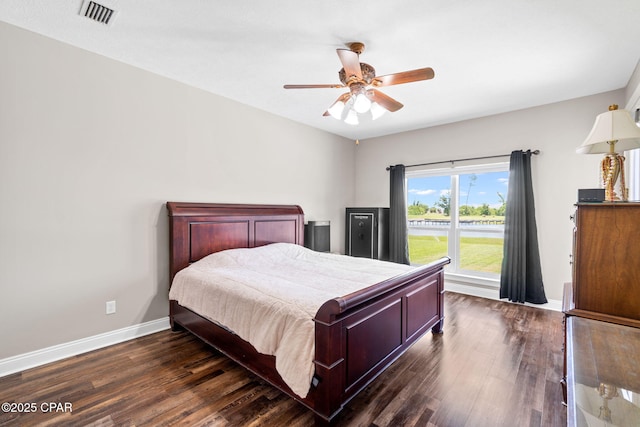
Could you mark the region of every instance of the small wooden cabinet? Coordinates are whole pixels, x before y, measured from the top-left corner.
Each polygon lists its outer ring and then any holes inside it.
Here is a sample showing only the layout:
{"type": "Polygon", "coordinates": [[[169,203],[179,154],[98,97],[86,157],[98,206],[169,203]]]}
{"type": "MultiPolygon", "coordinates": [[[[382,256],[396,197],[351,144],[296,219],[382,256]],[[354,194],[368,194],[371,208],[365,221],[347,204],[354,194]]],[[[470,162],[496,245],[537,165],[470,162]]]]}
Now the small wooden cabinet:
{"type": "Polygon", "coordinates": [[[565,314],[574,315],[636,327],[640,327],[640,203],[632,202],[619,202],[617,203],[580,203],[576,205],[575,218],[573,264],[573,279],[571,289],[565,296],[565,314]]]}

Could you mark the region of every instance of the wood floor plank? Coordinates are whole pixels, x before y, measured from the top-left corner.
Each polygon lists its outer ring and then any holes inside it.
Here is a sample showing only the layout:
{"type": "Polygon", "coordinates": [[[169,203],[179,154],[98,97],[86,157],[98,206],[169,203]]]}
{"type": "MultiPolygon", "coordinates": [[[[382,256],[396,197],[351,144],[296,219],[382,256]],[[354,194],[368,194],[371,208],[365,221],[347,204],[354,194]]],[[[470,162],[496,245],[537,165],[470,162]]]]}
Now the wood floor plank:
{"type": "MultiPolygon", "coordinates": [[[[445,297],[445,326],[443,335],[427,334],[378,378],[346,405],[336,426],[389,427],[401,426],[436,427],[563,426],[567,422],[559,383],[562,373],[562,314],[555,312],[446,292],[445,297]]],[[[0,426],[205,426],[225,427],[246,426],[272,426],[305,427],[313,424],[314,416],[310,411],[187,333],[165,331],[0,378],[0,402],[35,403],[38,409],[31,413],[0,412],[0,426]],[[39,406],[48,402],[70,403],[73,412],[44,412],[39,406]]]]}

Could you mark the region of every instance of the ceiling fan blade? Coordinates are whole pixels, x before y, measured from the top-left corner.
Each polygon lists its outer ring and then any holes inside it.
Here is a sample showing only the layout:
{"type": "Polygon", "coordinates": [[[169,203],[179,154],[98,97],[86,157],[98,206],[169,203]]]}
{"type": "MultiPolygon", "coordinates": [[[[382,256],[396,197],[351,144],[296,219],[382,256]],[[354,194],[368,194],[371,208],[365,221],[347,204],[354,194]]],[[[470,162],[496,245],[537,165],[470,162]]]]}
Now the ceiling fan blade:
{"type": "Polygon", "coordinates": [[[341,88],[345,87],[343,85],[335,84],[300,84],[302,85],[294,84],[285,84],[283,87],[286,89],[303,89],[324,88],[341,88]]]}
{"type": "Polygon", "coordinates": [[[372,102],[375,102],[390,112],[394,112],[402,108],[403,104],[390,97],[379,91],[374,89],[369,89],[371,90],[367,90],[366,95],[372,102]]]}
{"type": "Polygon", "coordinates": [[[371,84],[376,87],[395,85],[418,81],[427,80],[434,78],[435,74],[432,68],[424,68],[381,76],[377,76],[373,79],[371,84]]]}
{"type": "Polygon", "coordinates": [[[337,53],[342,64],[346,74],[347,80],[352,76],[356,76],[358,80],[362,80],[362,75],[359,57],[358,53],[348,49],[337,49],[337,53]]]}

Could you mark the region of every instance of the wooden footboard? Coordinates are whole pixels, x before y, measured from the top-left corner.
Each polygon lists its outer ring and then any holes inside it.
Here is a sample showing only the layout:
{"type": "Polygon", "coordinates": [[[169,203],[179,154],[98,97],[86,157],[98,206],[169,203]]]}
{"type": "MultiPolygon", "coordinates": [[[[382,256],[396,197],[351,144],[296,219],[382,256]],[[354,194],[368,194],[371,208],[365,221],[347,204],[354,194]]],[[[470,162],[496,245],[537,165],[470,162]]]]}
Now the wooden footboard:
{"type": "Polygon", "coordinates": [[[365,387],[430,329],[435,333],[441,333],[443,321],[443,267],[451,261],[445,257],[435,262],[347,296],[329,301],[322,306],[316,316],[316,386],[313,391],[314,411],[326,422],[332,421],[346,403],[365,387]]]}

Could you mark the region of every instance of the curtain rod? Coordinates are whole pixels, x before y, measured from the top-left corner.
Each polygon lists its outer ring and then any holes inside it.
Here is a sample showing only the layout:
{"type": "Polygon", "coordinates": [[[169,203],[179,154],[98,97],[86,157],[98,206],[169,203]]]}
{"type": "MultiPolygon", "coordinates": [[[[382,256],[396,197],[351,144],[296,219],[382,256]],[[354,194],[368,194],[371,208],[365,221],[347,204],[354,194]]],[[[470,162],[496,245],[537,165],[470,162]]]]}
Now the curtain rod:
{"type": "MultiPolygon", "coordinates": [[[[486,159],[505,157],[510,157],[511,153],[508,154],[488,156],[468,158],[459,159],[453,160],[424,163],[419,164],[407,165],[404,167],[413,167],[433,165],[440,164],[453,163],[457,162],[466,161],[486,159]]],[[[541,152],[537,149],[535,150],[524,150],[527,151],[531,151],[532,154],[537,155],[541,152]]],[[[386,169],[388,171],[394,166],[388,166],[386,169]]]]}

